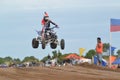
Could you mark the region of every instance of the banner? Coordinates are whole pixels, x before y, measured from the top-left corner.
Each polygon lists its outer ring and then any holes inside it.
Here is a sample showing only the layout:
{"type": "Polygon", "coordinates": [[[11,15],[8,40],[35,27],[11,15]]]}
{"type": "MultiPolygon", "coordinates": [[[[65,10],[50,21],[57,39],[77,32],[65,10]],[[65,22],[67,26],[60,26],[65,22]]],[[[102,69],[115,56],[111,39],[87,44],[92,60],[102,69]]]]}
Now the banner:
{"type": "Polygon", "coordinates": [[[80,57],[81,56],[82,56],[85,50],[85,48],[79,48],[80,57]]]}

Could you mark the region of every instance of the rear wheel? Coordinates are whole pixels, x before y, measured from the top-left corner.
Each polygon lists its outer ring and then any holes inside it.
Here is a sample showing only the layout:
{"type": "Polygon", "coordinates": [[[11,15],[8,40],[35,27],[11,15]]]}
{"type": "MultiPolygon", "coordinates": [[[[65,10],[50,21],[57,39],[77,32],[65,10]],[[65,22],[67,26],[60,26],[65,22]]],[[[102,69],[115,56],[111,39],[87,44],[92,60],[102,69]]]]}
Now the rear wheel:
{"type": "Polygon", "coordinates": [[[57,46],[57,44],[55,43],[50,43],[50,47],[53,49],[55,49],[57,46]]]}
{"type": "Polygon", "coordinates": [[[32,47],[34,48],[38,48],[39,44],[39,41],[36,40],[36,38],[33,38],[32,43],[32,47]]]}
{"type": "Polygon", "coordinates": [[[61,49],[64,49],[65,47],[65,43],[64,39],[61,39],[60,43],[61,49]]]}

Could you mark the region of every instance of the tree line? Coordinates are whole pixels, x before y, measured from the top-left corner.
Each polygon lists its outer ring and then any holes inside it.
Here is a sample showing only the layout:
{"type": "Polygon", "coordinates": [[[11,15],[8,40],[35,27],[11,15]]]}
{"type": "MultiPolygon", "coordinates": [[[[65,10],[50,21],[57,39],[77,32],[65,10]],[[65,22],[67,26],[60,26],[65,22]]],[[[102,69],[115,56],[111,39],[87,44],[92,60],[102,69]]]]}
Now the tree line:
{"type": "MultiPolygon", "coordinates": [[[[4,64],[4,63],[9,65],[14,64],[20,64],[26,62],[45,62],[48,58],[52,59],[57,58],[59,63],[61,63],[64,59],[65,61],[65,57],[70,54],[72,53],[70,53],[62,54],[59,49],[57,52],[57,50],[53,50],[55,51],[52,51],[52,56],[50,55],[49,54],[44,57],[40,60],[37,58],[33,56],[28,56],[26,57],[22,60],[21,60],[18,58],[13,58],[9,56],[7,57],[3,57],[5,58],[0,57],[0,64],[4,64]]],[[[88,51],[84,57],[87,58],[92,59],[92,56],[96,55],[95,49],[92,49],[88,51]]],[[[104,43],[103,46],[103,52],[107,52],[107,50],[109,50],[110,45],[108,44],[110,43],[104,43]]],[[[120,56],[120,48],[117,52],[118,56],[119,58],[120,56]]]]}
{"type": "Polygon", "coordinates": [[[9,65],[16,64],[20,64],[26,62],[39,62],[39,59],[38,59],[33,56],[28,56],[26,57],[22,60],[21,60],[18,58],[13,58],[9,56],[7,57],[3,57],[5,58],[0,57],[0,64],[5,64],[9,65]]]}

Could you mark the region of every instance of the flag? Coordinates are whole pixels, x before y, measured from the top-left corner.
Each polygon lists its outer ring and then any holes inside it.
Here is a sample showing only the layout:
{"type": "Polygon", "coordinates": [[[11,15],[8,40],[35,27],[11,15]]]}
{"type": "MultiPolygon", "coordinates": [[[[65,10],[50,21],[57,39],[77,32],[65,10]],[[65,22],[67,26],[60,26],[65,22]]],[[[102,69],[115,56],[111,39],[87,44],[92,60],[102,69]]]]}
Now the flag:
{"type": "Polygon", "coordinates": [[[110,32],[113,32],[120,31],[120,19],[111,19],[110,32]]]}
{"type": "Polygon", "coordinates": [[[112,47],[111,45],[111,55],[114,55],[114,50],[115,52],[116,47],[112,47]]]}
{"type": "Polygon", "coordinates": [[[85,48],[79,48],[80,56],[82,56],[85,50],[85,48]]]}
{"type": "Polygon", "coordinates": [[[117,48],[115,47],[111,47],[111,52],[115,52],[113,51],[117,48]]]}

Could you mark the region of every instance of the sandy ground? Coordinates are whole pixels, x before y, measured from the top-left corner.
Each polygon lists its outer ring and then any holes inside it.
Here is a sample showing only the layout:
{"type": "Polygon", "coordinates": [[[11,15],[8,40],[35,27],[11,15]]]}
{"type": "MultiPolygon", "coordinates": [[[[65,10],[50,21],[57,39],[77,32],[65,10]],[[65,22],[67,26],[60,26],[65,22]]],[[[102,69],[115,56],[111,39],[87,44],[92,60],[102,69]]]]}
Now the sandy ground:
{"type": "Polygon", "coordinates": [[[0,68],[0,80],[120,80],[120,72],[116,71],[102,70],[91,68],[80,66],[65,66],[63,67],[38,67],[22,68],[0,68]]]}

